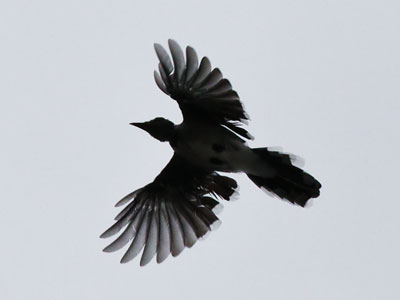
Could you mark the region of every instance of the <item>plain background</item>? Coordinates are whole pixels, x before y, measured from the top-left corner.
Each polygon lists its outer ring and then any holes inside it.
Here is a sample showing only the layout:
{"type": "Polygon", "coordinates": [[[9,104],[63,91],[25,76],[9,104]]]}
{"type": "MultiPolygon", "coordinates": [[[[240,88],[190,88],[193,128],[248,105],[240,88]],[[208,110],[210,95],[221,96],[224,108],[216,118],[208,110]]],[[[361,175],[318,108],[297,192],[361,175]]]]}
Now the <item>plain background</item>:
{"type": "Polygon", "coordinates": [[[399,1],[163,1],[14,1],[0,2],[0,128],[1,132],[0,183],[0,299],[8,299],[297,299],[400,299],[399,265],[399,175],[400,17],[399,1]],[[152,181],[172,155],[172,150],[127,123],[165,116],[176,122],[182,120],[177,105],[158,90],[151,76],[157,65],[153,42],[166,44],[168,38],[174,38],[183,46],[191,44],[200,56],[207,55],[232,83],[240,95],[252,120],[248,129],[257,139],[250,146],[278,146],[305,158],[305,168],[323,183],[322,194],[308,209],[296,207],[266,195],[242,175],[235,176],[241,186],[239,202],[227,203],[220,217],[224,223],[219,229],[176,258],[141,268],[137,259],[126,265],[119,264],[123,251],[107,255],[100,250],[112,240],[102,240],[97,237],[108,227],[119,210],[113,208],[114,203],[127,193],[152,181]]]}

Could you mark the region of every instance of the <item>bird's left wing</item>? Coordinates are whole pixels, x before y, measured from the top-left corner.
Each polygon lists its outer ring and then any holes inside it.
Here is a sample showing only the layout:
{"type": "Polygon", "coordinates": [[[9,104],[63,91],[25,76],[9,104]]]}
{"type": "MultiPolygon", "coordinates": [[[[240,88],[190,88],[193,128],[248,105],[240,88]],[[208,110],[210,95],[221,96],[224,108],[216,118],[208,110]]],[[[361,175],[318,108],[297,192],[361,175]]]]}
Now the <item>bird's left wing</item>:
{"type": "Polygon", "coordinates": [[[159,73],[155,70],[154,75],[156,83],[161,90],[172,98],[177,101],[181,110],[185,121],[196,120],[200,120],[204,122],[211,122],[228,127],[232,131],[241,136],[248,139],[252,139],[252,136],[241,126],[248,120],[248,116],[245,111],[238,95],[233,89],[231,83],[222,75],[221,71],[217,68],[212,69],[210,61],[207,57],[203,57],[200,62],[194,49],[190,46],[186,47],[186,58],[181,48],[175,41],[170,39],[168,42],[172,57],[172,61],[166,50],[159,44],[154,45],[156,53],[160,61],[159,66],[159,73]]]}
{"type": "Polygon", "coordinates": [[[219,221],[214,212],[219,202],[215,199],[216,195],[229,201],[237,186],[236,181],[228,177],[213,173],[203,171],[189,164],[177,155],[175,153],[171,160],[153,182],[140,189],[128,195],[118,202],[116,206],[127,205],[115,218],[116,222],[100,236],[104,238],[109,237],[118,233],[125,227],[125,229],[116,240],[104,249],[105,252],[112,252],[120,249],[130,242],[130,245],[120,263],[128,262],[138,255],[143,250],[140,265],[146,265],[156,254],[158,263],[164,261],[170,253],[174,256],[179,255],[185,247],[192,247],[196,241],[212,229],[212,225],[219,221]]]}

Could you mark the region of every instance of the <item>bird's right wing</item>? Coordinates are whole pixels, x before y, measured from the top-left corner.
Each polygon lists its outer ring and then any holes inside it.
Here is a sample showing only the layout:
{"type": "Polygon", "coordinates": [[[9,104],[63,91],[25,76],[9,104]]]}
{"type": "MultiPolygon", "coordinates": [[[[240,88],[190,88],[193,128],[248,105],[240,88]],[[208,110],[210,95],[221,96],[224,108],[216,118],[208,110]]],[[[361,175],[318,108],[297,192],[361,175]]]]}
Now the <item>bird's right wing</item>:
{"type": "Polygon", "coordinates": [[[143,267],[157,254],[157,263],[164,261],[171,252],[173,257],[179,255],[185,247],[192,247],[197,240],[211,230],[213,224],[219,221],[213,211],[220,202],[210,196],[218,196],[227,200],[231,197],[237,186],[236,180],[214,173],[205,172],[189,164],[178,156],[175,153],[171,160],[153,182],[138,190],[128,195],[118,202],[116,206],[127,205],[115,218],[116,223],[103,233],[100,237],[105,238],[116,234],[126,227],[117,239],[104,249],[105,252],[112,252],[118,250],[130,242],[130,245],[120,263],[128,262],[138,255],[144,247],[140,263],[143,267]]]}
{"type": "Polygon", "coordinates": [[[156,53],[160,61],[159,66],[159,73],[155,70],[154,75],[156,83],[162,91],[177,101],[182,112],[185,121],[196,120],[200,120],[204,122],[211,122],[228,127],[232,131],[241,136],[248,139],[252,139],[252,136],[241,126],[249,119],[244,109],[237,92],[232,89],[232,86],[228,79],[223,78],[221,71],[217,68],[212,69],[210,61],[206,56],[202,58],[200,64],[195,50],[189,46],[186,49],[186,60],[183,52],[179,45],[175,41],[170,39],[168,42],[172,57],[172,61],[166,50],[159,44],[154,45],[156,53]]]}

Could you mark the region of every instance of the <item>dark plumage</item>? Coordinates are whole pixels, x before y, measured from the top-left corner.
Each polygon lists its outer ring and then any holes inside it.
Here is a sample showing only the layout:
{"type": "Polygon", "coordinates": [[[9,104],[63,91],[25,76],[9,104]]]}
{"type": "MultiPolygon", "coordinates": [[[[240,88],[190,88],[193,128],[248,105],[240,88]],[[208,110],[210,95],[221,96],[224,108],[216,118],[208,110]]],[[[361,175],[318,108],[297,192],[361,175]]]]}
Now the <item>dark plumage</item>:
{"type": "Polygon", "coordinates": [[[217,166],[219,166],[224,164],[226,163],[222,160],[218,158],[214,157],[210,157],[209,161],[213,164],[217,166]]]}
{"type": "Polygon", "coordinates": [[[214,144],[213,143],[212,148],[215,152],[220,153],[226,150],[225,146],[221,144],[214,144]]]}
{"type": "Polygon", "coordinates": [[[186,247],[191,247],[202,237],[211,230],[218,220],[214,212],[219,206],[219,199],[229,200],[237,187],[236,181],[229,177],[220,175],[216,172],[244,172],[258,186],[280,197],[303,207],[310,198],[318,197],[321,185],[315,178],[292,164],[292,159],[289,155],[263,148],[252,149],[247,146],[244,139],[252,139],[251,135],[242,127],[248,118],[237,94],[218,68],[212,69],[208,57],[201,58],[200,65],[195,49],[186,47],[186,60],[184,53],[175,41],[169,39],[169,46],[173,61],[161,45],[155,44],[156,53],[160,61],[158,68],[160,73],[155,71],[154,76],[157,85],[166,94],[176,100],[182,112],[184,120],[179,126],[161,117],[147,122],[131,124],[146,131],[157,140],[169,142],[174,151],[174,156],[153,182],[131,193],[118,202],[116,206],[127,205],[115,218],[116,223],[100,236],[104,238],[114,235],[124,229],[117,239],[103,250],[107,252],[115,251],[130,243],[121,262],[128,262],[143,250],[140,264],[145,265],[156,255],[158,264],[166,259],[170,253],[175,257],[186,247]]]}

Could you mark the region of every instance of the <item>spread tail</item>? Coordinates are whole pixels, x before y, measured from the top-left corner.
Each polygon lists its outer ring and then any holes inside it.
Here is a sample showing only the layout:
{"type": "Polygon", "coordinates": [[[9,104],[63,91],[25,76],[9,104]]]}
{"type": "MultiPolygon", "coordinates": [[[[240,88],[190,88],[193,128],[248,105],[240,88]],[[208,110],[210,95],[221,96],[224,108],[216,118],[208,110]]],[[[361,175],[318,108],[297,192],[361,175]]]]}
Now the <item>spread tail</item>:
{"type": "Polygon", "coordinates": [[[264,177],[256,175],[248,174],[247,175],[257,186],[275,194],[281,198],[304,207],[309,199],[318,197],[320,193],[321,184],[313,177],[292,164],[291,157],[287,154],[274,151],[270,151],[266,148],[253,148],[253,152],[257,154],[265,163],[276,172],[273,176],[264,177]]]}

